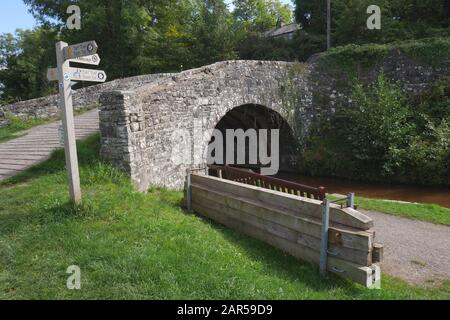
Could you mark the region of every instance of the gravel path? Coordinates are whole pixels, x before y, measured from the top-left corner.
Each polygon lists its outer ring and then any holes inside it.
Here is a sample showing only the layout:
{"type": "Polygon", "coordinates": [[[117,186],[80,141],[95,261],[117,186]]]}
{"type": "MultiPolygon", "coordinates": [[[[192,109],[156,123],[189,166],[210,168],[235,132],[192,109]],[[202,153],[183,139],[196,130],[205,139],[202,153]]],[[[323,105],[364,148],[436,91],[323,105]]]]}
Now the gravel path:
{"type": "Polygon", "coordinates": [[[373,218],[375,223],[376,241],[384,245],[384,262],[382,266],[382,271],[393,276],[403,279],[411,284],[422,285],[428,285],[446,280],[450,282],[450,227],[398,217],[381,213],[359,210],[373,218]]]}
{"type": "MultiPolygon", "coordinates": [[[[38,126],[27,130],[25,136],[12,140],[0,144],[0,181],[17,174],[22,171],[47,159],[54,150],[60,148],[59,142],[58,131],[60,121],[54,123],[38,126]]],[[[79,140],[86,138],[99,130],[99,123],[98,110],[96,109],[75,117],[76,138],[79,140]]]]}

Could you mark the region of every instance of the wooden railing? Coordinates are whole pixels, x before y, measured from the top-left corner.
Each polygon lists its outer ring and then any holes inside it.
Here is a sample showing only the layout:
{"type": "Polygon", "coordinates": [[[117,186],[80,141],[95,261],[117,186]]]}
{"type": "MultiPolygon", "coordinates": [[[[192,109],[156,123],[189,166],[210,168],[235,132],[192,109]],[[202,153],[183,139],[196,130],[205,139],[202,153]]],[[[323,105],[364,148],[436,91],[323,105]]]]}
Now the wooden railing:
{"type": "Polygon", "coordinates": [[[317,188],[292,182],[268,176],[257,174],[248,170],[230,167],[231,166],[225,166],[211,165],[208,166],[209,170],[216,173],[215,176],[229,180],[255,186],[278,191],[303,197],[319,200],[324,200],[326,195],[325,188],[321,186],[317,188]]]}
{"type": "MultiPolygon", "coordinates": [[[[187,206],[200,215],[224,225],[241,233],[264,242],[304,261],[318,265],[322,264],[327,271],[369,287],[379,286],[381,274],[379,263],[382,255],[382,246],[374,246],[375,236],[372,219],[355,210],[343,209],[336,205],[326,201],[326,215],[328,219],[323,219],[324,213],[324,204],[319,201],[259,188],[217,177],[189,173],[187,181],[187,206]],[[326,259],[320,256],[326,254],[326,259]],[[325,225],[322,221],[328,221],[325,225]]],[[[237,179],[241,169],[219,168],[223,175],[233,173],[237,179]]],[[[254,175],[244,171],[243,176],[249,178],[254,175]]],[[[275,184],[271,178],[267,177],[263,182],[270,181],[275,184]]]]}

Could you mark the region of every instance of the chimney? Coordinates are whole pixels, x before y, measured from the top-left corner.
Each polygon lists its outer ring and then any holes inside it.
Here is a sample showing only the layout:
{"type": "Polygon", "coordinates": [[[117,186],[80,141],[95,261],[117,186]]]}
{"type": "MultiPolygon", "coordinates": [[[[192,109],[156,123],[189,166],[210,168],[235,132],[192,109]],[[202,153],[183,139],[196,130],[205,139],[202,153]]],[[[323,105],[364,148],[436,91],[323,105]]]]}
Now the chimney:
{"type": "Polygon", "coordinates": [[[285,24],[282,17],[279,17],[277,20],[276,28],[278,29],[283,27],[284,25],[285,27],[285,24]]]}

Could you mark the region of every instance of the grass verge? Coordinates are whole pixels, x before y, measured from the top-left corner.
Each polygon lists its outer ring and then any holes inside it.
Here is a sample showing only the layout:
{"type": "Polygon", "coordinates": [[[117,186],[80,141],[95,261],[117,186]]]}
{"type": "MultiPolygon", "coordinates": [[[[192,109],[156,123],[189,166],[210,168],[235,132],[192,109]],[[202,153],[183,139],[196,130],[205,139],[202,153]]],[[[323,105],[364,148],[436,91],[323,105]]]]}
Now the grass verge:
{"type": "MultiPolygon", "coordinates": [[[[23,135],[22,132],[31,128],[41,125],[60,120],[56,117],[43,119],[35,117],[22,118],[8,115],[7,118],[9,121],[9,123],[6,127],[0,128],[0,143],[17,138],[23,135]]],[[[96,104],[80,110],[75,110],[74,114],[75,116],[80,115],[96,108],[97,108],[96,104]]]]}
{"type": "MultiPolygon", "coordinates": [[[[432,204],[409,203],[378,199],[373,199],[361,197],[356,197],[355,201],[359,208],[371,211],[375,211],[417,220],[450,226],[450,209],[445,208],[438,205],[432,204]]],[[[331,199],[335,200],[340,197],[330,196],[331,199]]]]}
{"type": "Polygon", "coordinates": [[[63,153],[59,150],[46,162],[0,184],[0,299],[450,299],[450,282],[434,288],[412,287],[399,280],[384,275],[382,290],[370,290],[333,276],[327,279],[321,278],[317,267],[301,262],[265,244],[185,212],[181,207],[182,193],[155,189],[146,194],[135,193],[128,178],[116,169],[98,159],[99,137],[95,136],[79,144],[80,171],[84,197],[82,205],[74,207],[68,201],[63,153]],[[81,267],[81,290],[69,291],[66,287],[67,277],[66,270],[71,264],[81,267]]]}
{"type": "Polygon", "coordinates": [[[37,118],[29,117],[31,118],[24,119],[17,117],[8,116],[9,123],[6,127],[0,128],[0,142],[5,142],[12,139],[20,137],[22,131],[26,130],[39,125],[49,122],[49,120],[45,120],[37,118]]]}

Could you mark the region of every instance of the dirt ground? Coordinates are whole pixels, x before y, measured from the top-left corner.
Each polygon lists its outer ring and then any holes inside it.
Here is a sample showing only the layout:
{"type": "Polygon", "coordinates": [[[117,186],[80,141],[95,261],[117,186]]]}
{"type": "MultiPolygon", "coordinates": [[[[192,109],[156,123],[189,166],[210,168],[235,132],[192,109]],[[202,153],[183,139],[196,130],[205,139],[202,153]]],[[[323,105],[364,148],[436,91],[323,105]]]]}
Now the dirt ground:
{"type": "Polygon", "coordinates": [[[446,226],[433,224],[375,212],[359,210],[374,219],[376,235],[375,236],[376,242],[380,243],[384,245],[384,262],[382,266],[382,272],[402,279],[411,284],[426,286],[433,285],[445,281],[450,281],[450,227],[446,226]]]}

